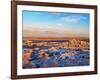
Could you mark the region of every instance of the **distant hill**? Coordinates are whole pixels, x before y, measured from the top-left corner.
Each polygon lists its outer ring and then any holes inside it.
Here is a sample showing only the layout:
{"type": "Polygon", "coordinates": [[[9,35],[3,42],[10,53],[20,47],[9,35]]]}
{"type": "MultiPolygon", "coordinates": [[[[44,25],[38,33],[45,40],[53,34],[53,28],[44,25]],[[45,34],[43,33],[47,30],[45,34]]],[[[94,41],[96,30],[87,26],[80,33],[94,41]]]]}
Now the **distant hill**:
{"type": "Polygon", "coordinates": [[[62,40],[75,39],[84,40],[89,41],[89,38],[87,37],[74,37],[70,36],[72,37],[23,37],[23,40],[62,40]]]}

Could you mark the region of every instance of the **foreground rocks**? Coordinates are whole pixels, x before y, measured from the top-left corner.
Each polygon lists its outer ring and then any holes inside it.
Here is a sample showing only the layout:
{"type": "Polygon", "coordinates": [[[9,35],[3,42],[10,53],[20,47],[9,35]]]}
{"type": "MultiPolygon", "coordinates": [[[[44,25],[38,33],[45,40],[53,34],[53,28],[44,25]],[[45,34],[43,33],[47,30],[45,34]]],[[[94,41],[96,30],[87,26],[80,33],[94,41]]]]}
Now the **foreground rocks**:
{"type": "Polygon", "coordinates": [[[23,68],[41,68],[56,67],[61,67],[76,66],[85,66],[89,65],[89,43],[85,41],[73,40],[69,41],[61,42],[42,42],[40,41],[36,43],[31,41],[32,44],[31,45],[31,47],[29,46],[30,44],[26,45],[24,43],[23,50],[23,68]]]}

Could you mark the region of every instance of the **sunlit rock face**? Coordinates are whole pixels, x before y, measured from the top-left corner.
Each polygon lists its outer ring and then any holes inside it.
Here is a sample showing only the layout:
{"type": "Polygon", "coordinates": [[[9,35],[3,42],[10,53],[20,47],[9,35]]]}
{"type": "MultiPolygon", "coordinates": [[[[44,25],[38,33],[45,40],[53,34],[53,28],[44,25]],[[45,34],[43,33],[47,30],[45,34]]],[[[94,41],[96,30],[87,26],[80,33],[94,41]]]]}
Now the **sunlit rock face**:
{"type": "Polygon", "coordinates": [[[40,58],[44,57],[44,58],[48,59],[48,55],[46,51],[42,50],[39,51],[39,56],[40,58]]]}
{"type": "Polygon", "coordinates": [[[76,66],[88,66],[90,64],[89,61],[90,52],[89,49],[90,51],[89,46],[89,41],[85,40],[71,39],[67,39],[69,40],[54,40],[56,41],[48,40],[45,41],[41,40],[24,40],[23,43],[23,67],[24,69],[29,68],[41,68],[56,67],[61,67],[76,66]]]}

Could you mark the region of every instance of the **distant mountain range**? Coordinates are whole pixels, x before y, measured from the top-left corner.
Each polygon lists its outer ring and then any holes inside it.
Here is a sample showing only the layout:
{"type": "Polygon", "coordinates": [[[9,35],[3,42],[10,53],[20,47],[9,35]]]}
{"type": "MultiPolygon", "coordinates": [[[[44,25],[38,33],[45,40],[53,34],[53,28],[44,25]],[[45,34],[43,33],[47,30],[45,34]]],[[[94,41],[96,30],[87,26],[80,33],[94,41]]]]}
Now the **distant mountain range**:
{"type": "Polygon", "coordinates": [[[23,37],[23,40],[62,40],[75,39],[84,40],[89,41],[89,37],[74,37],[70,36],[72,37],[23,37]]]}

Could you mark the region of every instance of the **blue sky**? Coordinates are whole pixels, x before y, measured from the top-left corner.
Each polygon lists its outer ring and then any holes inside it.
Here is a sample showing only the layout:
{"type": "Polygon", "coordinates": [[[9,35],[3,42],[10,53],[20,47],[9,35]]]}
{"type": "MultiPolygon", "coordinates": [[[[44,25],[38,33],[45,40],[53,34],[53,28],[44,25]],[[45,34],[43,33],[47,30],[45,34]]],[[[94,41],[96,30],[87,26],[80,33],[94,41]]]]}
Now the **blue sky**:
{"type": "Polygon", "coordinates": [[[89,18],[90,18],[89,14],[83,13],[77,13],[61,12],[52,12],[36,11],[23,11],[23,30],[24,36],[41,36],[39,35],[44,36],[65,36],[63,37],[68,36],[81,36],[84,37],[82,36],[86,37],[89,36],[89,18]]]}

